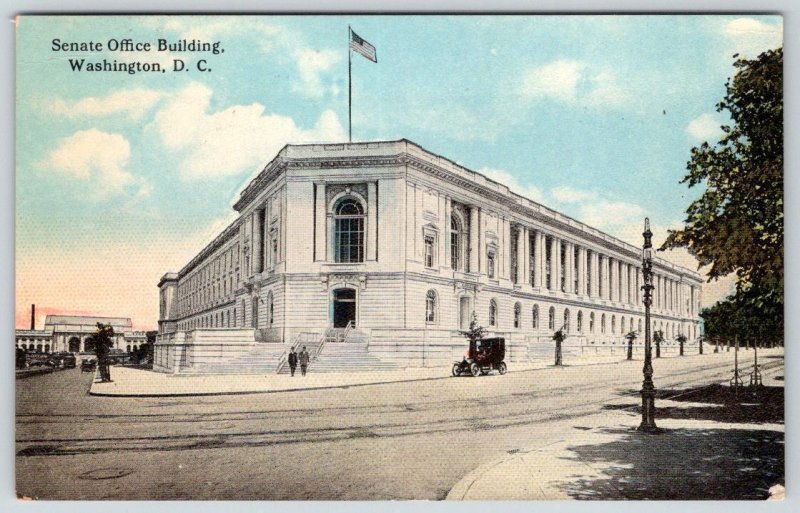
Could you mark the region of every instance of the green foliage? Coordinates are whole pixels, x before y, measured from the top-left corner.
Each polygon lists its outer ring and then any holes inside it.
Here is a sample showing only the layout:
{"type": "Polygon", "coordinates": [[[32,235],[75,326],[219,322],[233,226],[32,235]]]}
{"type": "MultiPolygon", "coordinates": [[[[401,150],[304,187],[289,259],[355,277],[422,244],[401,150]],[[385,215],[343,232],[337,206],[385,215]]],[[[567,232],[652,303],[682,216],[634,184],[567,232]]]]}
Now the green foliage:
{"type": "MultiPolygon", "coordinates": [[[[736,74],[726,85],[726,95],[717,105],[717,112],[728,112],[732,123],[722,127],[724,133],[718,142],[712,145],[706,142],[692,150],[687,174],[682,181],[690,187],[705,185],[706,191],[687,208],[684,229],[671,232],[660,249],[683,247],[697,258],[701,266],[710,266],[708,281],[734,273],[737,278],[736,301],[755,309],[759,315],[783,323],[783,241],[784,237],[783,148],[783,49],[766,51],[754,60],[739,59],[735,62],[736,74]]],[[[715,315],[738,309],[730,305],[710,314],[713,325],[715,315]]]]}
{"type": "Polygon", "coordinates": [[[784,328],[784,318],[782,310],[778,310],[778,306],[764,301],[757,303],[749,297],[748,293],[730,296],[725,300],[702,310],[699,315],[704,319],[704,329],[706,337],[711,340],[732,341],[737,335],[743,340],[760,340],[782,344],[784,328]]]}
{"type": "Polygon", "coordinates": [[[470,342],[475,342],[481,340],[487,336],[488,330],[484,327],[479,325],[478,323],[476,314],[473,311],[469,329],[467,330],[461,330],[462,335],[466,337],[470,342]]]}
{"type": "Polygon", "coordinates": [[[113,345],[114,330],[110,324],[103,324],[98,322],[95,333],[92,336],[93,349],[97,357],[100,376],[103,382],[111,381],[108,360],[107,356],[113,345]]]}

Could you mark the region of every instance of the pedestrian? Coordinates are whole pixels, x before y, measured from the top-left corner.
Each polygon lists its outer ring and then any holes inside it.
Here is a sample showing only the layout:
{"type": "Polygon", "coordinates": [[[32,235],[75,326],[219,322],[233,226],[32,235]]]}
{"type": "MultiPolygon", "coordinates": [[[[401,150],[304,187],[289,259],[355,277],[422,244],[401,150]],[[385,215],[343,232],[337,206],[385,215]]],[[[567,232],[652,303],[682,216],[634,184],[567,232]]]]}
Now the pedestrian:
{"type": "Polygon", "coordinates": [[[306,346],[303,346],[302,350],[299,355],[299,360],[301,371],[301,375],[304,376],[306,375],[307,369],[310,359],[310,357],[306,349],[306,346]]]}
{"type": "Polygon", "coordinates": [[[290,369],[291,375],[293,378],[298,362],[298,356],[296,352],[294,347],[292,347],[288,356],[288,362],[290,369]]]}

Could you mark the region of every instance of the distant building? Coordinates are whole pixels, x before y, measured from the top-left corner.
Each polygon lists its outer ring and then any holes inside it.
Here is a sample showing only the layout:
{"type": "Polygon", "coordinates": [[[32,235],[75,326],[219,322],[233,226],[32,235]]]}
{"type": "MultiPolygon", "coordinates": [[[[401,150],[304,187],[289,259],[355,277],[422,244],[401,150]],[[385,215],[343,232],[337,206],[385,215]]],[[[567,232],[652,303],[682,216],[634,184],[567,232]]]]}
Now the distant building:
{"type": "MultiPolygon", "coordinates": [[[[412,363],[415,359],[434,358],[444,362],[463,351],[463,337],[458,330],[467,328],[473,315],[493,333],[507,337],[510,351],[518,355],[536,344],[550,348],[552,333],[563,326],[573,340],[586,344],[622,342],[629,331],[643,332],[641,249],[513,192],[508,187],[405,140],[342,144],[287,145],[243,191],[233,206],[240,216],[179,271],[166,273],[160,281],[159,340],[156,344],[155,368],[171,371],[203,359],[224,358],[223,351],[243,351],[242,344],[267,343],[293,345],[329,340],[357,340],[379,357],[412,363]],[[235,337],[237,344],[225,342],[222,337],[235,337]],[[210,339],[201,355],[200,342],[210,339]]],[[[682,333],[692,340],[697,337],[703,280],[698,272],[655,258],[652,329],[662,331],[669,340],[682,333]]]]}
{"type": "Polygon", "coordinates": [[[129,352],[137,350],[140,346],[146,342],[146,331],[133,331],[131,318],[56,315],[48,315],[45,320],[44,329],[15,330],[16,347],[29,351],[46,352],[58,352],[65,351],[74,352],[91,351],[90,344],[88,340],[95,332],[97,328],[97,323],[110,324],[114,330],[114,348],[129,352]]]}

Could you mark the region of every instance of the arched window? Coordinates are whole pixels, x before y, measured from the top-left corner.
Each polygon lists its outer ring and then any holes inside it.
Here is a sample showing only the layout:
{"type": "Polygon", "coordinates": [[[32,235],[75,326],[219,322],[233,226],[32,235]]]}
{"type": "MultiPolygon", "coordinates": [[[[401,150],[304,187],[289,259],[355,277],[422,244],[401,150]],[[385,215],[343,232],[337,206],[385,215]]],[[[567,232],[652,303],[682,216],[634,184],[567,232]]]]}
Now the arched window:
{"type": "Polygon", "coordinates": [[[462,233],[461,235],[462,228],[461,223],[457,216],[452,215],[450,225],[451,231],[450,236],[451,268],[454,270],[461,270],[461,249],[462,233]]]}
{"type": "Polygon", "coordinates": [[[521,327],[521,307],[520,303],[516,303],[514,307],[514,328],[518,328],[517,329],[521,327]]]}
{"type": "Polygon", "coordinates": [[[594,312],[591,312],[589,318],[589,333],[594,333],[594,330],[595,316],[594,312]]]}
{"type": "Polygon", "coordinates": [[[364,261],[364,210],[359,201],[352,197],[345,197],[336,204],[334,211],[335,232],[334,237],[334,253],[336,262],[351,263],[364,261]]]}
{"type": "Polygon", "coordinates": [[[126,352],[130,353],[131,351],[131,346],[129,343],[126,347],[126,352]]]}
{"type": "Polygon", "coordinates": [[[134,352],[138,351],[138,345],[136,344],[133,345],[133,350],[134,352]]]}
{"type": "Polygon", "coordinates": [[[642,321],[640,318],[638,321],[638,330],[641,334],[642,330],[642,321]]]}
{"type": "Polygon", "coordinates": [[[45,353],[49,353],[50,351],[50,346],[49,344],[45,344],[44,347],[44,351],[45,353]]]}
{"type": "Polygon", "coordinates": [[[611,318],[611,333],[614,334],[616,333],[616,319],[615,315],[612,315],[611,318]]]}
{"type": "Polygon", "coordinates": [[[601,327],[600,325],[601,330],[601,334],[605,334],[606,332],[606,318],[605,314],[602,314],[601,317],[601,327]]]}
{"type": "Polygon", "coordinates": [[[548,320],[548,329],[551,330],[555,330],[555,311],[554,307],[550,307],[549,311],[548,320]]]}
{"type": "Polygon", "coordinates": [[[622,334],[626,334],[626,321],[623,315],[621,318],[621,332],[622,334]]]}
{"type": "Polygon", "coordinates": [[[532,314],[532,328],[537,329],[539,325],[539,312],[538,305],[534,305],[533,307],[532,314]]]}
{"type": "Polygon", "coordinates": [[[437,296],[435,290],[432,289],[427,291],[426,298],[426,312],[425,317],[426,323],[436,323],[436,308],[437,296]]]}
{"type": "Polygon", "coordinates": [[[569,309],[565,309],[563,317],[564,323],[564,328],[566,332],[570,332],[570,314],[569,309]]]}
{"type": "Polygon", "coordinates": [[[489,325],[495,327],[493,326],[497,326],[497,306],[496,301],[492,298],[489,305],[489,325]]]}
{"type": "Polygon", "coordinates": [[[582,311],[579,311],[577,315],[577,332],[579,333],[583,333],[583,329],[582,320],[583,316],[582,315],[582,311]]]}

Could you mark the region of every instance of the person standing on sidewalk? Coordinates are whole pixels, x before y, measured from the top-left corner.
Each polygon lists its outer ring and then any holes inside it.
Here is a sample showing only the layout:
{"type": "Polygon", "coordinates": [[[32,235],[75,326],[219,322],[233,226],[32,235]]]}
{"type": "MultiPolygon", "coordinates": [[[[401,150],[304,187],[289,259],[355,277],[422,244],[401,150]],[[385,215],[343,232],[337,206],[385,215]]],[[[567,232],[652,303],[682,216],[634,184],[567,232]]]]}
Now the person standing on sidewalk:
{"type": "Polygon", "coordinates": [[[307,351],[305,346],[303,346],[302,350],[299,355],[299,360],[301,371],[301,375],[304,376],[306,375],[307,369],[310,359],[310,357],[307,351]]]}
{"type": "Polygon", "coordinates": [[[294,376],[295,372],[298,362],[298,356],[296,352],[294,347],[292,347],[288,356],[288,363],[290,368],[291,376],[292,377],[294,376]]]}

